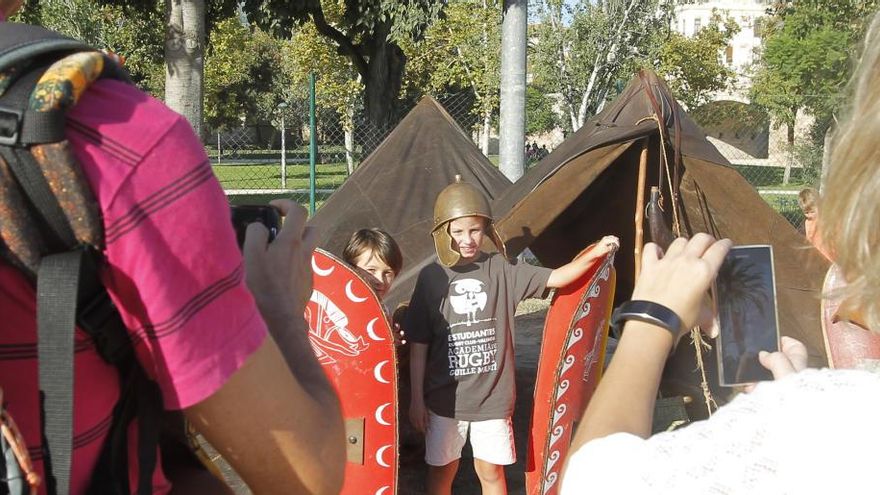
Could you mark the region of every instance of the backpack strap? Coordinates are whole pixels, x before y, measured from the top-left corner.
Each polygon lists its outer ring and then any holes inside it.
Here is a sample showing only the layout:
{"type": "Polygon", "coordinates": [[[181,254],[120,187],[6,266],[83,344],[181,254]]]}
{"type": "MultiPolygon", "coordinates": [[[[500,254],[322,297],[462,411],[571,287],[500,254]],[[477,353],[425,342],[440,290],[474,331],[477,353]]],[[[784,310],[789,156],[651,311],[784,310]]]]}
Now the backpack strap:
{"type": "MultiPolygon", "coordinates": [[[[13,177],[24,194],[10,200],[24,205],[23,215],[3,204],[6,217],[18,217],[20,225],[34,220],[35,227],[18,232],[14,221],[0,227],[9,259],[37,281],[38,362],[43,426],[44,462],[48,493],[61,494],[69,492],[72,447],[74,330],[76,323],[92,336],[102,357],[119,368],[137,368],[125,327],[98,277],[99,249],[103,244],[103,224],[97,204],[64,136],[65,112],[74,105],[90,84],[102,77],[122,78],[116,65],[94,50],[69,54],[70,50],[81,50],[85,45],[30,26],[11,29],[21,34],[21,42],[11,48],[5,46],[12,24],[4,23],[0,25],[0,70],[13,64],[0,79],[0,89],[6,90],[0,100],[0,154],[0,179],[13,177]]],[[[158,431],[148,431],[154,421],[147,420],[140,428],[145,450],[152,444],[153,452],[140,461],[139,493],[150,493],[158,431]]],[[[127,469],[113,478],[120,485],[119,492],[128,493],[127,469]]],[[[150,407],[161,410],[160,396],[150,407]]],[[[127,420],[116,429],[126,430],[127,420]]],[[[120,416],[114,410],[114,420],[120,416]]]]}
{"type": "MultiPolygon", "coordinates": [[[[19,74],[48,61],[53,61],[72,53],[95,50],[83,43],[40,27],[8,22],[0,24],[0,71],[4,72],[0,80],[0,91],[5,90],[7,85],[19,74]]],[[[0,107],[0,144],[10,146],[25,144],[56,142],[64,140],[64,125],[63,114],[58,116],[44,108],[30,108],[25,103],[31,95],[27,92],[16,96],[10,104],[0,107]]]]}

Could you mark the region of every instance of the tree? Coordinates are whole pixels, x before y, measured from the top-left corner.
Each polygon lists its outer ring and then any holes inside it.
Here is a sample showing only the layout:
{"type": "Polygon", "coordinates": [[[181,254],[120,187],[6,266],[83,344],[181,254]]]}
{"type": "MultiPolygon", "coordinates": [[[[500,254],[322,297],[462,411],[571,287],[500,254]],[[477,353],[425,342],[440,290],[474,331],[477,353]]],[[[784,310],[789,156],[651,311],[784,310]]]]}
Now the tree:
{"type": "Polygon", "coordinates": [[[31,0],[24,7],[18,17],[21,21],[41,25],[100,48],[108,49],[125,57],[125,65],[135,83],[144,90],[156,95],[161,95],[163,90],[163,42],[162,15],[159,9],[136,11],[126,7],[100,4],[94,0],[61,0],[41,3],[31,0]]]}
{"type": "Polygon", "coordinates": [[[765,107],[779,124],[787,126],[788,143],[794,145],[794,126],[800,112],[807,111],[821,121],[830,121],[830,116],[836,112],[845,96],[845,87],[850,75],[850,57],[863,34],[871,13],[877,9],[877,0],[844,0],[831,4],[817,0],[781,2],[765,24],[765,36],[764,48],[757,66],[752,88],[753,100],[765,107]]]}
{"type": "Polygon", "coordinates": [[[285,100],[279,98],[278,94],[289,78],[282,62],[282,43],[257,28],[251,30],[237,17],[232,17],[216,24],[210,36],[205,65],[205,122],[214,129],[251,124],[273,120],[278,104],[285,100]]]}
{"type": "Polygon", "coordinates": [[[346,0],[337,2],[314,0],[244,0],[242,4],[249,20],[285,38],[291,36],[294,26],[309,23],[313,24],[317,32],[333,42],[339,54],[348,58],[359,75],[364,86],[364,104],[367,115],[375,123],[381,125],[387,124],[401,88],[406,61],[405,55],[400,46],[401,41],[420,39],[426,29],[439,15],[446,2],[439,0],[412,0],[404,2],[396,0],[346,0]],[[342,6],[343,10],[337,22],[330,21],[324,10],[332,5],[342,6]]]}
{"type": "Polygon", "coordinates": [[[186,117],[194,129],[197,135],[202,136],[203,126],[203,103],[205,27],[205,0],[166,0],[165,67],[166,71],[165,102],[169,107],[186,117]]]}
{"type": "MultiPolygon", "coordinates": [[[[795,126],[799,116],[805,112],[816,118],[812,133],[814,147],[822,149],[827,131],[846,96],[846,86],[851,70],[850,57],[866,28],[866,24],[878,5],[876,0],[844,0],[831,4],[817,0],[805,0],[796,2],[784,1],[777,4],[765,27],[765,39],[763,52],[757,65],[751,92],[753,101],[766,108],[777,124],[787,126],[787,140],[792,151],[796,149],[795,126]]],[[[790,176],[791,161],[787,161],[783,181],[787,183],[790,176]]]]}
{"type": "Polygon", "coordinates": [[[553,100],[547,96],[545,92],[531,84],[526,90],[526,133],[530,135],[548,132],[558,127],[557,115],[553,109],[553,100]]]}
{"type": "Polygon", "coordinates": [[[407,85],[421,88],[423,92],[436,94],[452,90],[467,90],[472,92],[476,103],[472,109],[481,124],[480,143],[484,155],[489,153],[489,140],[493,113],[498,109],[500,76],[500,23],[501,17],[500,2],[496,0],[460,0],[449,2],[444,11],[444,15],[429,27],[421,41],[402,45],[409,60],[407,72],[407,85]]]}
{"type": "Polygon", "coordinates": [[[117,6],[144,14],[156,11],[164,6],[164,36],[163,40],[165,73],[165,103],[172,109],[186,117],[198,135],[201,136],[203,131],[203,116],[204,64],[206,33],[210,32],[214,20],[226,19],[239,10],[239,3],[234,0],[94,0],[97,4],[117,6]]]}
{"type": "MultiPolygon", "coordinates": [[[[307,87],[309,74],[316,74],[316,107],[329,109],[336,112],[343,129],[346,159],[349,175],[354,171],[355,132],[355,116],[361,108],[360,102],[363,90],[362,78],[354,67],[350,58],[340,55],[326,39],[320,35],[314,25],[304,25],[296,31],[286,49],[285,67],[291,75],[292,88],[299,88],[304,99],[307,87]]],[[[339,12],[331,10],[332,15],[339,12]]]]}
{"type": "Polygon", "coordinates": [[[687,37],[675,32],[668,33],[668,37],[662,44],[657,55],[657,71],[667,82],[672,92],[679,101],[683,102],[688,109],[694,109],[708,102],[713,94],[727,89],[735,79],[736,73],[722,62],[721,55],[740,28],[732,18],[722,19],[720,15],[714,14],[708,24],[692,37],[687,37]]]}
{"type": "Polygon", "coordinates": [[[580,0],[575,3],[558,0],[543,0],[537,7],[542,22],[534,27],[532,51],[533,66],[530,72],[535,75],[535,83],[559,94],[573,130],[580,128],[588,117],[600,110],[616,81],[629,79],[632,73],[631,61],[648,59],[654,33],[668,28],[671,4],[663,0],[608,0],[602,1],[580,0]]]}

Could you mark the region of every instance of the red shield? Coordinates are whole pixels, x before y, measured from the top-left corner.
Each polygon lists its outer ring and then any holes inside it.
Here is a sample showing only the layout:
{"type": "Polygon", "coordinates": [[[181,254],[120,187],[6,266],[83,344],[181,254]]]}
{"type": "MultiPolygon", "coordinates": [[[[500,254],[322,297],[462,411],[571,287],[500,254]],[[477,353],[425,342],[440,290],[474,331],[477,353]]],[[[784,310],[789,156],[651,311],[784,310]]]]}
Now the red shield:
{"type": "Polygon", "coordinates": [[[846,286],[846,282],[841,271],[836,265],[832,265],[826,275],[822,293],[827,295],[822,299],[822,328],[830,367],[844,369],[859,368],[867,366],[874,367],[880,359],[880,335],[868,331],[847,321],[833,321],[842,300],[835,296],[835,292],[846,286]]]}
{"type": "Polygon", "coordinates": [[[323,250],[316,250],[312,259],[313,277],[313,294],[304,314],[310,328],[310,339],[314,350],[339,395],[346,424],[346,437],[348,458],[342,495],[390,495],[396,493],[397,477],[397,374],[396,353],[391,329],[383,308],[371,288],[345,263],[323,250]]]}
{"type": "Polygon", "coordinates": [[[596,388],[603,366],[608,325],[614,297],[615,273],[612,254],[597,260],[583,276],[565,288],[559,289],[554,297],[546,318],[535,386],[533,411],[527,448],[526,487],[528,495],[557,494],[559,477],[571,442],[574,423],[579,420],[585,405],[596,388]]]}

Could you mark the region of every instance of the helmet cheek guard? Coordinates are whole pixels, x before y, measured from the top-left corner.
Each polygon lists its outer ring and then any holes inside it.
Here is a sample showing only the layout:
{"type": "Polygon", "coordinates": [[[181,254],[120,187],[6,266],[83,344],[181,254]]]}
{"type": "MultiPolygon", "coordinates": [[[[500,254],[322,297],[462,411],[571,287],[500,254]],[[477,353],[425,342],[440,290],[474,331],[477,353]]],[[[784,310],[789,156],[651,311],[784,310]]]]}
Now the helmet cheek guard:
{"type": "Polygon", "coordinates": [[[459,218],[473,216],[478,216],[487,219],[485,235],[492,240],[499,252],[505,254],[504,246],[494,226],[489,201],[481,191],[474,186],[463,182],[460,175],[455,175],[455,181],[440,192],[435,202],[433,219],[434,223],[432,234],[437,255],[439,260],[444,266],[451,267],[458,263],[461,257],[459,253],[454,246],[454,242],[448,230],[449,222],[459,218]]]}

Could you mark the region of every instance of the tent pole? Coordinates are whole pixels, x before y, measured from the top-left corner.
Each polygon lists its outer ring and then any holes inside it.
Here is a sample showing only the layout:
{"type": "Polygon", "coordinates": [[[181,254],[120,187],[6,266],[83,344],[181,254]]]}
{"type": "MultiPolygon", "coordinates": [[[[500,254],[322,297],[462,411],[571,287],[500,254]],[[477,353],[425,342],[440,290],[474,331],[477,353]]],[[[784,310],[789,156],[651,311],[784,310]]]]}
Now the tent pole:
{"type": "Polygon", "coordinates": [[[635,278],[638,279],[641,268],[641,260],[643,247],[645,199],[646,174],[649,138],[645,138],[640,156],[638,176],[638,184],[635,214],[635,237],[634,250],[635,272],[635,278]]]}

